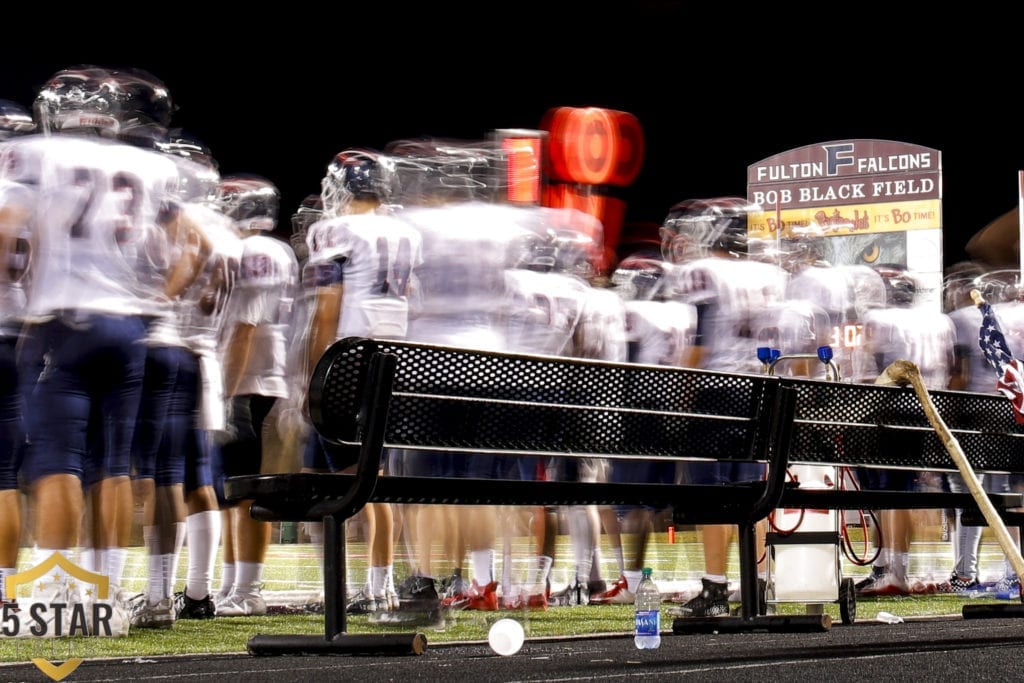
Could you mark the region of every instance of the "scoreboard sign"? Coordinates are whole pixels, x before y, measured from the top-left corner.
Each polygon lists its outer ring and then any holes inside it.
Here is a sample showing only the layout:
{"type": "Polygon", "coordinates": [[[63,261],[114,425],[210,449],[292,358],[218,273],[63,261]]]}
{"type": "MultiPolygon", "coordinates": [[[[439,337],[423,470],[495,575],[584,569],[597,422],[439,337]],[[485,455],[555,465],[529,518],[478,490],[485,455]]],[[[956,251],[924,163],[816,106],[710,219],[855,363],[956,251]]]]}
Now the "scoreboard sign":
{"type": "Polygon", "coordinates": [[[831,264],[895,264],[913,271],[923,286],[923,303],[941,305],[942,259],[942,203],[941,153],[937,150],[913,144],[886,140],[854,139],[813,144],[784,152],[748,166],[747,199],[761,208],[761,213],[751,216],[748,227],[752,248],[784,250],[788,240],[821,240],[821,253],[831,264]]]}

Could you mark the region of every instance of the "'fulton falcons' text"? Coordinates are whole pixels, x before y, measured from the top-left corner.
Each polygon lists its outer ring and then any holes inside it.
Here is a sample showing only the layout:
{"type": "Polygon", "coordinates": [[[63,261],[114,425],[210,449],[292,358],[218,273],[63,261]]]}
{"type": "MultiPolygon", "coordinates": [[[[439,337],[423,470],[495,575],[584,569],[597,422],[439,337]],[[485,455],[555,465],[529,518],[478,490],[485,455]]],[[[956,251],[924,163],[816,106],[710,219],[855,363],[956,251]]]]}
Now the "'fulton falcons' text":
{"type": "Polygon", "coordinates": [[[756,168],[756,182],[773,182],[789,180],[797,180],[838,175],[841,168],[845,166],[853,166],[856,174],[927,170],[933,170],[935,166],[932,153],[916,153],[854,158],[829,165],[829,172],[826,173],[826,162],[819,161],[763,166],[756,168]]]}

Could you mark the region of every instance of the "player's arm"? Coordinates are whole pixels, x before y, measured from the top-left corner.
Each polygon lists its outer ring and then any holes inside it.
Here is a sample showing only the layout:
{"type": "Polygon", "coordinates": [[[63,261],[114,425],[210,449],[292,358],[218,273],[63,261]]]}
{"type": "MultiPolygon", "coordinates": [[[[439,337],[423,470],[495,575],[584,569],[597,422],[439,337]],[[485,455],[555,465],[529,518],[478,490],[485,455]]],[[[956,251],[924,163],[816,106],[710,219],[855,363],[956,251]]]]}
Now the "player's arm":
{"type": "Polygon", "coordinates": [[[688,346],[682,354],[682,367],[691,368],[703,368],[705,360],[705,355],[704,347],[708,340],[706,340],[706,327],[710,305],[706,303],[700,303],[695,305],[697,322],[693,339],[693,344],[688,346]]]}
{"type": "Polygon", "coordinates": [[[310,376],[316,364],[328,347],[336,339],[344,296],[343,266],[345,258],[340,258],[316,266],[313,274],[315,293],[313,310],[311,314],[307,338],[306,361],[306,377],[310,376]]]}
{"type": "Polygon", "coordinates": [[[224,358],[225,396],[230,397],[237,395],[240,384],[252,353],[257,325],[246,322],[237,322],[232,330],[224,358]]]}
{"type": "Polygon", "coordinates": [[[212,251],[209,241],[199,225],[179,207],[175,207],[165,213],[164,226],[169,238],[173,241],[181,244],[180,256],[172,266],[167,276],[164,289],[164,295],[171,299],[177,298],[199,277],[212,251]]]}

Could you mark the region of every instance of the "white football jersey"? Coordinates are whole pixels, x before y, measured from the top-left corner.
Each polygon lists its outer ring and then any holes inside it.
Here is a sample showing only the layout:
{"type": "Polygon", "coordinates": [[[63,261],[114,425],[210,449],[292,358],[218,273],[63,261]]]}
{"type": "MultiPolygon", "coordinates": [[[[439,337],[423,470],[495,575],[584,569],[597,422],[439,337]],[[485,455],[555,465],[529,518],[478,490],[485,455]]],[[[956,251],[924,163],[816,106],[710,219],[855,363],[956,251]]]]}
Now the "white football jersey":
{"type": "Polygon", "coordinates": [[[579,278],[561,273],[536,271],[513,267],[506,272],[508,292],[505,308],[507,347],[508,351],[547,355],[571,355],[573,351],[573,336],[581,320],[589,285],[579,278]]]}
{"type": "Polygon", "coordinates": [[[44,316],[68,309],[123,315],[146,314],[149,302],[160,293],[162,270],[168,263],[168,248],[159,220],[177,180],[177,166],[164,155],[130,146],[92,138],[69,136],[27,136],[6,142],[5,149],[13,152],[23,168],[37,169],[38,206],[32,233],[33,242],[32,259],[33,282],[28,302],[29,315],[44,316]]]}
{"type": "Polygon", "coordinates": [[[422,241],[419,233],[411,224],[386,214],[367,213],[348,215],[321,220],[309,227],[307,234],[309,264],[314,270],[317,286],[343,284],[343,300],[336,338],[359,336],[402,338],[407,334],[409,302],[415,270],[422,262],[422,241]]]}
{"type": "Polygon", "coordinates": [[[400,217],[410,222],[422,235],[423,261],[417,272],[418,291],[413,304],[408,334],[410,340],[489,350],[504,350],[506,344],[502,320],[502,307],[507,295],[505,274],[509,252],[516,241],[531,233],[516,220],[516,207],[478,202],[463,202],[434,207],[415,208],[402,211],[400,217]]]}
{"type": "Polygon", "coordinates": [[[225,333],[230,337],[237,324],[253,325],[256,329],[253,350],[244,371],[237,393],[241,395],[250,394],[286,398],[288,394],[286,375],[287,348],[291,338],[292,311],[298,285],[298,262],[290,245],[276,238],[261,234],[252,234],[242,239],[242,251],[237,280],[228,302],[229,310],[225,324],[225,333]]]}
{"type": "Polygon", "coordinates": [[[786,295],[787,300],[807,301],[820,307],[828,315],[830,329],[826,343],[832,347],[834,359],[844,379],[855,381],[874,381],[875,364],[864,348],[864,317],[868,311],[885,305],[885,287],[883,279],[875,270],[865,266],[840,265],[836,266],[813,266],[805,268],[790,278],[786,295]]]}
{"type": "Polygon", "coordinates": [[[758,342],[755,336],[756,318],[765,309],[783,300],[787,279],[787,272],[773,264],[749,260],[711,257],[680,264],[672,271],[677,283],[674,289],[681,300],[697,307],[699,319],[697,344],[703,348],[703,367],[710,370],[758,373],[762,370],[757,355],[758,342]]]}

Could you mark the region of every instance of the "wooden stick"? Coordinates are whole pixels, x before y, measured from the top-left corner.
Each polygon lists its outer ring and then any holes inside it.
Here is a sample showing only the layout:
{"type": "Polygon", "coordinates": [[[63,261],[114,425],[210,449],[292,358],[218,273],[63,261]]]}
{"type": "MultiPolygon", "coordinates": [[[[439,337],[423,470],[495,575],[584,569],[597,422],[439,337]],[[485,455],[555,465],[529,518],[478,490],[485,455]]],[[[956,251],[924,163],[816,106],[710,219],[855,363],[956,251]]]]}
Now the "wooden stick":
{"type": "Polygon", "coordinates": [[[956,464],[975,501],[995,535],[1003,551],[1013,566],[1018,577],[1024,577],[1024,560],[1017,546],[974,472],[959,443],[939,414],[928,392],[918,367],[912,361],[898,360],[890,364],[875,382],[881,384],[895,384],[902,385],[911,384],[923,407],[929,422],[956,464]]]}

